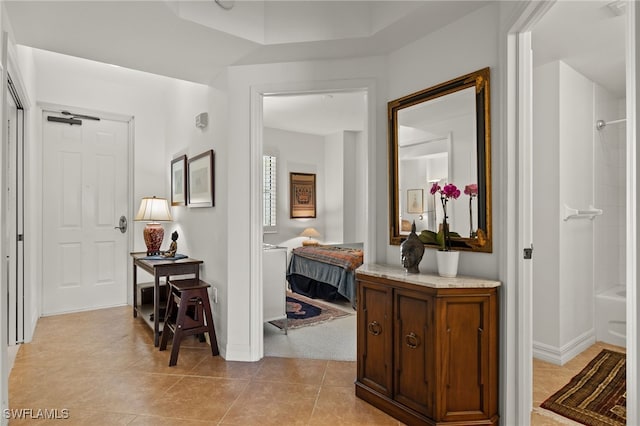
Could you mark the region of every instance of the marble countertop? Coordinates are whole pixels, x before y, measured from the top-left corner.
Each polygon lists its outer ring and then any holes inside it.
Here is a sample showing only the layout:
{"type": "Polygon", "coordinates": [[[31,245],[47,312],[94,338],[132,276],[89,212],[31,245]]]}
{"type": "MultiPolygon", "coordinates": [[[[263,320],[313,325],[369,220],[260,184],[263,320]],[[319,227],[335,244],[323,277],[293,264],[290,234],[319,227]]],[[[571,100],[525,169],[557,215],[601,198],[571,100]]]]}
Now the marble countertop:
{"type": "Polygon", "coordinates": [[[362,264],[355,273],[369,276],[390,279],[403,282],[435,288],[495,288],[501,285],[500,281],[464,276],[458,276],[454,278],[449,278],[430,273],[423,273],[415,274],[407,273],[402,267],[382,264],[362,264]]]}

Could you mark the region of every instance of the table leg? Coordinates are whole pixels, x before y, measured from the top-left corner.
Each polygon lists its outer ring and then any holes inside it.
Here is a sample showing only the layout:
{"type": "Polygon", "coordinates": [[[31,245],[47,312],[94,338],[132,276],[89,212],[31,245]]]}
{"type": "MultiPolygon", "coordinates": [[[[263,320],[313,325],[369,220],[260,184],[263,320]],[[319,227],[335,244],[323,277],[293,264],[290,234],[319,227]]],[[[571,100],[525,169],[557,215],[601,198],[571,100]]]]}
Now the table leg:
{"type": "Polygon", "coordinates": [[[159,342],[159,315],[160,295],[160,291],[159,284],[160,278],[157,272],[154,276],[154,346],[158,348],[159,342]]]}
{"type": "Polygon", "coordinates": [[[137,316],[137,267],[134,260],[133,267],[133,317],[136,318],[137,316]]]}

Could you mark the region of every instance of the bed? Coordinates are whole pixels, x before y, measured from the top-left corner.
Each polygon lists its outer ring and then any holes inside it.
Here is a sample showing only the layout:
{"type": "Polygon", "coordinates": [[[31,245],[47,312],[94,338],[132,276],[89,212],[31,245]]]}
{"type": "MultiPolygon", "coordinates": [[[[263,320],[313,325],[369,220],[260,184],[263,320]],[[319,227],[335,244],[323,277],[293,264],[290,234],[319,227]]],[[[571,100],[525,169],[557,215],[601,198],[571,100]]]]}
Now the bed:
{"type": "Polygon", "coordinates": [[[343,297],[350,301],[354,308],[356,304],[355,269],[363,263],[363,252],[361,244],[344,244],[346,245],[322,246],[304,246],[293,249],[287,272],[287,278],[292,291],[313,298],[321,298],[327,300],[334,300],[343,297]]]}

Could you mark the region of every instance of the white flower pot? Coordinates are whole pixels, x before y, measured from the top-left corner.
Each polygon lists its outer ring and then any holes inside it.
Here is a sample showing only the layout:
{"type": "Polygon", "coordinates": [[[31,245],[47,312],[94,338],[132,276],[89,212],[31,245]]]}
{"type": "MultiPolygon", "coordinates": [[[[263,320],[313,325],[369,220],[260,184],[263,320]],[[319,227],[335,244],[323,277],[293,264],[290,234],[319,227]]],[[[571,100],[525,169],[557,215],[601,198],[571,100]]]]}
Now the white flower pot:
{"type": "Polygon", "coordinates": [[[436,252],[437,260],[438,274],[443,277],[456,277],[458,268],[459,252],[457,251],[440,251],[440,250],[436,252]]]}

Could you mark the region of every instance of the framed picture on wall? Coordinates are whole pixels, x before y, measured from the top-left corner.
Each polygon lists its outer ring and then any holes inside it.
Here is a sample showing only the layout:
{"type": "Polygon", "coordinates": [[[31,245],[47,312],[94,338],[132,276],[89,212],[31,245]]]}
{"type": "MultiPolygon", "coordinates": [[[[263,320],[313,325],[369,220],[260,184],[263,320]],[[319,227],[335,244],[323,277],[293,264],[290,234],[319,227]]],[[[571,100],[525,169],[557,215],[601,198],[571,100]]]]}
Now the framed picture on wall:
{"type": "Polygon", "coordinates": [[[292,173],[290,175],[290,218],[316,218],[316,175],[305,173],[292,173]]]}
{"type": "Polygon", "coordinates": [[[171,206],[182,206],[186,205],[187,177],[186,173],[187,163],[187,159],[186,154],[178,157],[171,161],[171,206]]]}
{"type": "Polygon", "coordinates": [[[187,202],[189,207],[212,207],[215,205],[214,200],[214,160],[215,154],[213,150],[209,150],[188,160],[188,175],[187,184],[188,188],[187,195],[187,202]]]}
{"type": "Polygon", "coordinates": [[[423,203],[423,189],[408,189],[407,192],[407,213],[412,214],[421,214],[424,212],[423,203]]]}

